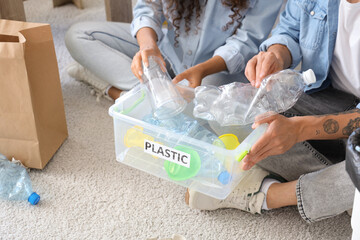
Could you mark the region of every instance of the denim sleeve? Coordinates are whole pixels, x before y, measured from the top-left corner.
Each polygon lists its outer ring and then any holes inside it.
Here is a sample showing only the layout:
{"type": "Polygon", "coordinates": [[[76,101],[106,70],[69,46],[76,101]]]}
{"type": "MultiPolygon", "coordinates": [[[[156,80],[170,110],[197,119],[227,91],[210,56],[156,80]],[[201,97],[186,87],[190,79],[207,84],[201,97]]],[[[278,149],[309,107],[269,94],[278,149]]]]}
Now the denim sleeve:
{"type": "Polygon", "coordinates": [[[295,68],[300,62],[302,57],[300,49],[299,41],[300,25],[300,8],[293,0],[289,0],[286,5],[285,11],[281,14],[279,23],[272,33],[271,37],[261,44],[260,51],[265,51],[272,45],[277,44],[281,44],[286,46],[289,50],[291,54],[292,59],[292,63],[290,68],[295,68]]]}
{"type": "Polygon", "coordinates": [[[153,0],[149,3],[145,0],[138,0],[136,5],[133,11],[133,20],[131,24],[131,33],[136,39],[136,34],[141,28],[148,27],[152,28],[156,32],[158,39],[158,43],[162,39],[164,35],[162,31],[162,25],[165,19],[162,8],[162,4],[161,0],[153,0]]]}
{"type": "Polygon", "coordinates": [[[255,4],[247,12],[240,28],[238,28],[236,33],[227,39],[225,44],[214,51],[214,56],[219,56],[223,58],[226,64],[229,73],[231,74],[240,72],[244,70],[247,62],[251,58],[258,52],[259,45],[267,38],[272,28],[277,17],[283,1],[281,0],[257,0],[255,4]]]}

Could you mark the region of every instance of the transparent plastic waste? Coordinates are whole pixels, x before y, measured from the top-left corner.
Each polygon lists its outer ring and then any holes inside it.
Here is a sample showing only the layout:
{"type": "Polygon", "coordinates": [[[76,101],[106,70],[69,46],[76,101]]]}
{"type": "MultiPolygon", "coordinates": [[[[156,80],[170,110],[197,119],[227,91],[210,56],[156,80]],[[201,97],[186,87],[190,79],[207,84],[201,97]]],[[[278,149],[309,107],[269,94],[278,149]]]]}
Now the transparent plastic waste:
{"type": "Polygon", "coordinates": [[[109,114],[113,117],[114,123],[115,149],[117,161],[145,172],[218,199],[225,199],[233,190],[244,176],[244,172],[241,168],[243,158],[249,152],[254,140],[260,138],[266,128],[260,126],[254,130],[249,125],[221,127],[217,122],[193,118],[194,101],[194,89],[183,86],[175,85],[184,99],[188,102],[185,109],[178,115],[173,117],[181,119],[181,123],[167,119],[152,119],[153,109],[150,102],[151,97],[149,92],[144,84],[139,84],[130,91],[119,98],[109,110],[109,114]],[[218,143],[221,135],[233,135],[231,139],[221,138],[221,147],[218,143]],[[189,156],[186,161],[189,165],[184,166],[181,160],[185,155],[189,156]],[[229,174],[220,175],[225,169],[229,174]],[[173,152],[177,154],[173,159],[173,152]],[[167,156],[167,151],[171,156],[167,156]]]}
{"type": "Polygon", "coordinates": [[[162,127],[172,132],[180,134],[184,136],[189,136],[195,139],[201,140],[208,143],[216,145],[216,146],[225,147],[221,140],[216,135],[199,124],[198,121],[184,114],[180,113],[174,117],[165,119],[159,119],[151,114],[147,115],[143,118],[143,121],[149,123],[153,125],[162,127]]]}
{"type": "Polygon", "coordinates": [[[149,66],[147,67],[143,66],[144,72],[143,78],[144,82],[148,88],[151,98],[152,106],[154,110],[154,114],[158,119],[168,118],[172,117],[183,111],[186,106],[187,102],[181,95],[176,87],[172,82],[170,77],[164,68],[161,67],[159,59],[155,57],[149,57],[149,66]]]}
{"type": "Polygon", "coordinates": [[[31,183],[30,178],[28,174],[26,169],[18,163],[9,161],[4,155],[0,154],[0,198],[6,200],[12,200],[16,201],[25,200],[29,201],[32,205],[36,205],[39,201],[40,197],[37,193],[33,192],[31,183]]]}
{"type": "Polygon", "coordinates": [[[195,117],[218,122],[221,126],[242,125],[246,125],[254,122],[255,118],[260,119],[276,113],[280,113],[289,109],[294,105],[301,95],[306,85],[316,82],[315,74],[311,69],[302,73],[293,70],[287,69],[268,76],[262,82],[259,88],[252,87],[249,83],[247,84],[236,82],[218,87],[212,86],[200,86],[195,89],[195,105],[193,113],[195,117]]]}
{"type": "MultiPolygon", "coordinates": [[[[183,169],[183,167],[169,162],[165,162],[165,167],[170,177],[174,180],[183,180],[193,176],[195,174],[199,177],[207,178],[210,176],[217,176],[217,179],[223,184],[227,184],[230,179],[230,174],[219,160],[209,154],[198,153],[190,148],[179,145],[173,147],[178,150],[190,154],[192,159],[197,159],[192,161],[191,170],[183,169]]],[[[174,117],[165,119],[158,119],[151,114],[147,115],[142,120],[153,125],[162,127],[170,131],[184,136],[188,136],[214,145],[220,147],[225,148],[224,143],[213,133],[202,126],[194,119],[184,114],[180,113],[174,117]]],[[[159,136],[159,138],[164,139],[164,137],[159,136]]],[[[156,137],[153,141],[157,141],[156,137]]]]}

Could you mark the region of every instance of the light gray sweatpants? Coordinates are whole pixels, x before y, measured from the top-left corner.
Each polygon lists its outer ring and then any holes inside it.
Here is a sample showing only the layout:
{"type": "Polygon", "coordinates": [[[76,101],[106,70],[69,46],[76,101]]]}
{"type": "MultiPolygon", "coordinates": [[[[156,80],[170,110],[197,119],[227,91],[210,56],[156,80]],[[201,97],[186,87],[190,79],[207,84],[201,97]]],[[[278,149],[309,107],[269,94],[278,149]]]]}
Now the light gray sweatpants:
{"type": "MultiPolygon", "coordinates": [[[[131,71],[131,65],[134,55],[140,50],[136,40],[132,36],[130,32],[130,24],[114,22],[82,22],[73,25],[67,32],[65,37],[65,41],[67,48],[74,59],[98,77],[121,90],[129,90],[135,86],[139,81],[131,71]]],[[[218,73],[207,76],[203,80],[201,85],[213,85],[217,86],[227,84],[236,81],[246,81],[243,73],[236,74],[218,73]]],[[[171,77],[175,77],[175,73],[172,71],[171,67],[167,62],[167,69],[171,77]]]]}

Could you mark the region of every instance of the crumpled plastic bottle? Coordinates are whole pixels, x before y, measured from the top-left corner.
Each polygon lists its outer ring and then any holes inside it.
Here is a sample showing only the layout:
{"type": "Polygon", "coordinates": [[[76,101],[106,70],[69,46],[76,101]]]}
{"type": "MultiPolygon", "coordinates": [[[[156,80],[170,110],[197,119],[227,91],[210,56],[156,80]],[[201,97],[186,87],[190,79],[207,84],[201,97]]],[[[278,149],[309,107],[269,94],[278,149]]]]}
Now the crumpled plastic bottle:
{"type": "Polygon", "coordinates": [[[283,112],[289,109],[294,105],[301,95],[306,85],[314,83],[316,80],[314,72],[310,69],[302,74],[294,70],[287,69],[270,75],[263,80],[259,88],[252,87],[249,83],[247,84],[236,82],[218,87],[212,86],[200,86],[195,89],[195,105],[193,113],[195,117],[218,122],[221,126],[242,125],[246,125],[254,122],[255,118],[259,120],[273,114],[283,112]]]}
{"type": "Polygon", "coordinates": [[[29,201],[32,205],[36,205],[39,201],[40,197],[37,193],[33,192],[31,183],[30,178],[28,174],[26,169],[18,163],[9,161],[5,156],[0,153],[0,198],[6,200],[12,200],[16,201],[25,200],[29,201]]]}

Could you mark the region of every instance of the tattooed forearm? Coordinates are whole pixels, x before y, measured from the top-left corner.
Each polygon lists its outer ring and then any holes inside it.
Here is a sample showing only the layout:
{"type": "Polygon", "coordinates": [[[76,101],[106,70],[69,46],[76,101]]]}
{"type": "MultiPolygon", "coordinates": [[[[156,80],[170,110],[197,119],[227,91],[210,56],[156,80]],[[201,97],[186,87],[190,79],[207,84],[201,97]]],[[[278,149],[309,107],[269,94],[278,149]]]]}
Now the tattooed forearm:
{"type": "Polygon", "coordinates": [[[320,135],[320,130],[316,130],[316,135],[320,135]]]}
{"type": "Polygon", "coordinates": [[[323,125],[324,131],[329,134],[333,134],[337,132],[339,129],[339,125],[337,121],[333,119],[328,119],[328,121],[327,119],[323,125]]]}
{"type": "Polygon", "coordinates": [[[350,119],[350,121],[349,121],[346,127],[344,127],[342,131],[343,135],[348,136],[356,129],[360,127],[360,117],[354,119],[350,119]]]}

